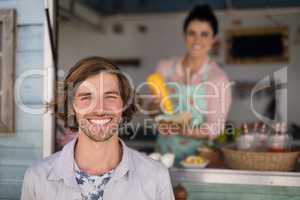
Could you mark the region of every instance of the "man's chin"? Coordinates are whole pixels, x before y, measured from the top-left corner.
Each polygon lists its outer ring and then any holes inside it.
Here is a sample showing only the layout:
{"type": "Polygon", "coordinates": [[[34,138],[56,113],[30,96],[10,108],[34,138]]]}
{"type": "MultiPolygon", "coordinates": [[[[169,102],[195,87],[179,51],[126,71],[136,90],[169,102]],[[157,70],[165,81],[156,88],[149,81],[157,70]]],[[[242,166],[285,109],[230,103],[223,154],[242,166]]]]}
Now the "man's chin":
{"type": "Polygon", "coordinates": [[[89,138],[91,140],[97,142],[103,142],[107,141],[113,137],[113,136],[118,134],[117,133],[116,131],[112,132],[113,131],[107,132],[95,133],[95,132],[87,130],[82,130],[83,134],[89,138]]]}
{"type": "Polygon", "coordinates": [[[111,139],[114,135],[115,134],[111,134],[101,135],[102,136],[89,134],[84,133],[89,139],[95,142],[105,142],[111,139]]]}

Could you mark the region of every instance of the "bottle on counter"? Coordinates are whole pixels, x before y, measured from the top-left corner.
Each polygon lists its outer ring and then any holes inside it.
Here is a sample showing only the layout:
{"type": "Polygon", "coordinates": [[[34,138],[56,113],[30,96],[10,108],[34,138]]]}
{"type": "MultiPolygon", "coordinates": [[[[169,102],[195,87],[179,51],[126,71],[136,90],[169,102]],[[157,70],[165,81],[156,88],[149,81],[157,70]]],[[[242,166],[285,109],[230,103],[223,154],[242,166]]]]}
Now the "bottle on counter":
{"type": "Polygon", "coordinates": [[[270,136],[269,141],[268,150],[271,152],[286,152],[290,150],[291,146],[292,139],[291,136],[286,133],[286,124],[284,123],[276,123],[275,125],[275,129],[272,135],[270,136]]]}
{"type": "Polygon", "coordinates": [[[240,150],[254,150],[255,146],[254,135],[249,132],[248,126],[245,122],[242,126],[242,133],[237,139],[237,148],[240,150]]]}
{"type": "Polygon", "coordinates": [[[265,123],[263,123],[260,128],[257,132],[256,137],[256,150],[259,151],[266,151],[268,146],[267,145],[268,140],[267,127],[265,123]]]}
{"type": "Polygon", "coordinates": [[[258,131],[259,125],[258,121],[257,123],[256,121],[253,126],[253,128],[251,132],[255,137],[257,134],[259,134],[259,129],[258,131]]]}
{"type": "Polygon", "coordinates": [[[259,141],[260,143],[259,138],[259,129],[258,131],[259,123],[257,122],[255,122],[251,131],[249,132],[253,135],[254,139],[254,145],[253,143],[254,147],[252,147],[256,150],[259,146],[259,141]]]}

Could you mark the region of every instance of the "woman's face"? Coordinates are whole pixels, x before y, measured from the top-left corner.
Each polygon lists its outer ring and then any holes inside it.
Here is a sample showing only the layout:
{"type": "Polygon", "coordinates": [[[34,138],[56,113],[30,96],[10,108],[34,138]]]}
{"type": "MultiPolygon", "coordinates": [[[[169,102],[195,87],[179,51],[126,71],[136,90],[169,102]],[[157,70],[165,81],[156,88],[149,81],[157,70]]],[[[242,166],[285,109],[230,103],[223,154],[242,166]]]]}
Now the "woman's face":
{"type": "Polygon", "coordinates": [[[210,49],[211,49],[215,40],[215,39],[212,28],[209,23],[205,21],[193,20],[188,24],[185,35],[185,42],[187,50],[187,53],[192,57],[205,57],[208,53],[210,49]]]}

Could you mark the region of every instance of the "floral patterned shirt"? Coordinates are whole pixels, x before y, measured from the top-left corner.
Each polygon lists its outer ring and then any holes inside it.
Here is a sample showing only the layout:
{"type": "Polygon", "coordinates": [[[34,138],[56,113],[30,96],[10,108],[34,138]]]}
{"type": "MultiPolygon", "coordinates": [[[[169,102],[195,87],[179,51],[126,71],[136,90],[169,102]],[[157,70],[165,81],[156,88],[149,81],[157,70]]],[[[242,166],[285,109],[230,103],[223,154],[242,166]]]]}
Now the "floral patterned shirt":
{"type": "Polygon", "coordinates": [[[75,167],[75,177],[78,184],[81,189],[81,193],[82,197],[83,200],[103,200],[104,189],[105,185],[109,182],[112,176],[113,172],[113,170],[110,171],[106,173],[99,175],[90,175],[86,173],[79,170],[78,167],[75,167]]]}

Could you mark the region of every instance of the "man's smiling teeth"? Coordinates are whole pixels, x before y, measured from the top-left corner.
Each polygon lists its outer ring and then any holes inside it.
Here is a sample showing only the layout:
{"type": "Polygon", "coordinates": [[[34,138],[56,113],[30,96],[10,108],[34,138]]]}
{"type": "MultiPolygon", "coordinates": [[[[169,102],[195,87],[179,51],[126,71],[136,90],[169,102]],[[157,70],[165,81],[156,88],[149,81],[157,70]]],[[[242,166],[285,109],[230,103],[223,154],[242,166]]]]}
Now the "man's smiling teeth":
{"type": "Polygon", "coordinates": [[[101,125],[103,125],[108,123],[113,119],[109,118],[111,119],[90,119],[89,121],[94,124],[101,125]]]}

